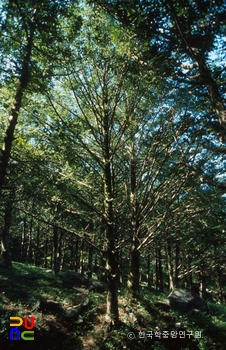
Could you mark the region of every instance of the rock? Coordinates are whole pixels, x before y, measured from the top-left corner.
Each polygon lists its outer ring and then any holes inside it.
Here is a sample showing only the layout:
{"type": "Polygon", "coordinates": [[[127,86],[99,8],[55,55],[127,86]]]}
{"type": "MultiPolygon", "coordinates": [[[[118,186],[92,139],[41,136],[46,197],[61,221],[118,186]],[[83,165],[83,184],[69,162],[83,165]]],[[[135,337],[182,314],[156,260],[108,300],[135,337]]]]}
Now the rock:
{"type": "Polygon", "coordinates": [[[26,272],[27,273],[23,273],[19,276],[22,278],[28,280],[35,280],[38,278],[36,276],[30,273],[26,272]]]}
{"type": "Polygon", "coordinates": [[[167,299],[162,301],[156,300],[154,303],[155,305],[162,310],[168,312],[170,309],[169,299],[168,301],[167,299]]]}
{"type": "Polygon", "coordinates": [[[196,316],[201,313],[201,311],[197,309],[192,309],[190,312],[192,313],[190,314],[196,316]]]}
{"type": "Polygon", "coordinates": [[[196,293],[196,294],[200,295],[200,283],[192,283],[191,287],[191,291],[192,293],[196,293]]]}
{"type": "Polygon", "coordinates": [[[211,291],[206,290],[205,300],[208,301],[213,302],[214,301],[213,296],[211,291]]]}
{"type": "Polygon", "coordinates": [[[89,298],[86,298],[82,305],[84,306],[82,307],[84,307],[88,306],[90,301],[89,298]]]}
{"type": "Polygon", "coordinates": [[[107,290],[107,284],[103,282],[94,280],[93,279],[89,288],[92,291],[99,292],[97,293],[102,293],[107,290]]]}
{"type": "Polygon", "coordinates": [[[89,291],[89,289],[80,287],[72,287],[73,290],[77,293],[85,295],[88,295],[89,291]]]}
{"type": "Polygon", "coordinates": [[[59,272],[58,277],[62,279],[63,282],[68,284],[80,287],[88,287],[92,284],[91,283],[90,279],[82,274],[81,274],[77,272],[72,272],[72,271],[70,272],[60,273],[59,272]]]}
{"type": "Polygon", "coordinates": [[[138,320],[136,316],[133,312],[130,312],[129,315],[129,321],[133,324],[137,323],[138,320]]]}
{"type": "MultiPolygon", "coordinates": [[[[70,319],[74,319],[78,321],[79,319],[79,317],[82,311],[89,303],[89,298],[87,298],[84,302],[74,307],[68,308],[65,313],[65,318],[70,319]]],[[[80,323],[82,323],[81,321],[80,323]]]]}
{"type": "Polygon", "coordinates": [[[80,312],[81,314],[82,308],[82,304],[80,304],[74,307],[68,308],[65,314],[65,318],[69,318],[72,319],[70,318],[78,319],[80,312]]]}
{"type": "Polygon", "coordinates": [[[176,330],[180,330],[182,327],[182,323],[180,322],[176,322],[174,326],[176,330]]]}
{"type": "Polygon", "coordinates": [[[62,272],[58,274],[58,277],[65,283],[72,285],[73,287],[80,288],[85,288],[95,292],[102,293],[107,290],[107,284],[101,281],[93,280],[77,272],[73,272],[71,271],[63,273],[62,272]]]}
{"type": "Polygon", "coordinates": [[[169,295],[167,298],[169,301],[170,306],[171,306],[182,311],[189,311],[193,309],[197,309],[201,311],[208,311],[208,307],[206,302],[198,295],[194,293],[190,292],[186,290],[180,289],[175,288],[169,295]]]}
{"type": "Polygon", "coordinates": [[[73,321],[77,324],[79,324],[83,323],[83,318],[79,315],[77,319],[78,320],[73,321]]]}
{"type": "Polygon", "coordinates": [[[62,308],[59,302],[58,302],[51,300],[41,300],[39,305],[39,309],[44,313],[57,313],[62,312],[62,308]]]}

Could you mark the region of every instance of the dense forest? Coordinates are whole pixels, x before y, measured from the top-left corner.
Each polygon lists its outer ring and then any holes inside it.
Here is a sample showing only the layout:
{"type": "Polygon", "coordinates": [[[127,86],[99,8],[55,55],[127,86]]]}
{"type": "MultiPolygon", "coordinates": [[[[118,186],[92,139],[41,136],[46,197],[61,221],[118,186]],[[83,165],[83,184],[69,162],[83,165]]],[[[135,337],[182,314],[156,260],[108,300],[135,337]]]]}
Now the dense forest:
{"type": "MultiPolygon", "coordinates": [[[[218,326],[226,326],[226,235],[226,157],[225,64],[226,58],[225,1],[191,0],[128,1],[16,0],[2,0],[0,4],[0,148],[0,187],[1,259],[0,277],[1,299],[0,349],[6,349],[5,340],[10,315],[16,315],[20,307],[19,288],[11,282],[25,278],[28,289],[46,277],[50,284],[58,283],[57,294],[61,293],[59,283],[64,281],[69,289],[72,278],[83,278],[104,291],[95,298],[95,287],[90,297],[96,306],[98,297],[103,309],[104,331],[103,345],[46,345],[46,349],[171,349],[167,342],[147,345],[127,338],[127,343],[110,341],[126,322],[121,309],[122,297],[132,319],[129,326],[148,331],[134,315],[133,305],[143,302],[148,313],[147,300],[163,298],[175,289],[196,292],[217,312],[218,316],[203,314],[205,326],[212,319],[219,342],[207,331],[204,340],[195,345],[180,345],[179,349],[225,349],[226,333],[219,335],[218,326]],[[32,274],[38,278],[32,283],[32,274]]],[[[36,310],[32,300],[34,296],[26,293],[27,311],[36,310]]],[[[36,347],[34,340],[32,349],[44,349],[43,344],[36,347]]],[[[67,289],[68,297],[73,290],[67,289]]]]}

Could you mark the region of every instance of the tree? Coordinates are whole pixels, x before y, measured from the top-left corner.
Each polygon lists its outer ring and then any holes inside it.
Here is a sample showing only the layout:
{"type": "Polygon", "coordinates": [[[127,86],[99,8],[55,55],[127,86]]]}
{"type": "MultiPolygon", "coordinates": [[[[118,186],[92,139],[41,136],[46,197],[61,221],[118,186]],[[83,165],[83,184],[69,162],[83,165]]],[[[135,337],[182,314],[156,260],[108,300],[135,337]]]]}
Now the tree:
{"type": "Polygon", "coordinates": [[[128,141],[126,131],[135,121],[136,114],[135,110],[144,96],[144,87],[141,89],[143,76],[139,75],[139,68],[134,78],[134,69],[140,65],[133,60],[134,50],[131,42],[126,44],[127,34],[123,32],[112,23],[108,22],[105,17],[92,14],[84,24],[83,37],[78,38],[80,46],[75,42],[74,47],[76,64],[69,62],[66,68],[66,77],[56,84],[54,93],[48,95],[48,101],[53,113],[46,118],[45,124],[52,125],[48,130],[48,137],[51,141],[51,147],[57,150],[62,142],[62,137],[66,142],[64,157],[74,173],[72,176],[75,181],[74,191],[70,194],[74,199],[96,215],[99,215],[99,225],[103,227],[105,235],[103,252],[106,263],[105,270],[108,282],[107,312],[111,326],[117,327],[118,321],[118,282],[119,274],[118,249],[120,245],[120,227],[123,223],[124,205],[119,205],[120,201],[125,202],[122,190],[125,166],[125,159],[124,150],[128,141]],[[125,45],[129,46],[124,56],[125,45]],[[134,81],[139,82],[140,87],[135,85],[134,81]],[[67,151],[73,149],[73,155],[67,151]],[[62,99],[62,89],[65,95],[62,99]],[[79,164],[81,170],[76,170],[79,164]],[[118,42],[124,38],[123,43],[118,42]],[[100,36],[100,26],[102,32],[100,36]]]}
{"type": "MultiPolygon", "coordinates": [[[[93,7],[83,7],[83,25],[79,35],[73,37],[77,15],[57,17],[58,35],[46,33],[48,26],[43,29],[37,20],[30,60],[28,84],[22,95],[18,124],[13,133],[15,137],[10,153],[2,194],[2,239],[7,250],[7,235],[11,234],[10,244],[15,259],[52,268],[57,275],[62,266],[92,275],[92,262],[106,276],[108,285],[107,304],[107,318],[110,329],[119,325],[118,299],[118,287],[120,282],[126,282],[131,295],[136,297],[139,292],[140,281],[146,271],[150,277],[152,271],[156,289],[164,289],[167,282],[170,289],[192,283],[192,279],[202,281],[202,293],[206,294],[206,276],[211,270],[216,272],[219,294],[223,297],[224,221],[224,202],[221,190],[225,188],[225,161],[223,152],[215,153],[211,150],[217,143],[215,135],[211,132],[207,137],[206,112],[210,107],[202,77],[189,77],[189,72],[196,75],[198,66],[188,61],[189,51],[182,37],[178,36],[178,29],[172,15],[174,9],[178,18],[179,4],[175,3],[158,9],[152,1],[154,15],[147,9],[152,36],[141,27],[138,19],[145,20],[135,8],[120,10],[127,11],[123,21],[126,26],[133,22],[133,27],[125,29],[118,21],[93,7]],[[52,60],[55,44],[56,48],[56,60],[52,60]],[[44,45],[39,44],[43,34],[44,45]],[[146,38],[140,37],[145,32],[146,38]],[[45,73],[46,81],[42,82],[45,73]]],[[[2,96],[10,111],[13,101],[9,94],[9,87],[17,91],[14,79],[2,75],[3,90],[2,96]]],[[[183,33],[194,22],[199,28],[200,12],[192,23],[188,18],[183,33]]],[[[24,57],[19,45],[14,55],[22,65],[24,57]]],[[[26,10],[28,6],[18,2],[17,8],[26,10]]],[[[188,15],[186,6],[181,12],[181,16],[188,15]]],[[[5,113],[6,107],[1,105],[1,114],[5,113]]],[[[205,60],[210,46],[204,55],[205,60]]],[[[183,25],[180,18],[179,28],[183,25]]]]}
{"type": "Polygon", "coordinates": [[[208,118],[207,124],[212,124],[212,129],[214,124],[213,111],[218,119],[218,125],[216,128],[222,142],[226,142],[226,118],[224,92],[223,84],[225,76],[225,69],[222,64],[224,53],[220,53],[219,43],[222,50],[225,39],[225,28],[223,15],[225,7],[224,1],[213,2],[199,1],[161,1],[157,4],[153,1],[101,1],[95,1],[95,4],[99,4],[103,9],[122,22],[125,27],[131,28],[137,36],[139,40],[143,42],[147,49],[143,53],[143,60],[149,61],[151,56],[156,58],[156,67],[159,72],[163,71],[166,77],[177,81],[180,88],[185,84],[197,93],[199,89],[205,87],[204,94],[208,95],[212,108],[208,106],[207,118],[209,114],[212,118],[208,118]],[[222,60],[219,62],[213,59],[214,51],[222,55],[222,60]]]}
{"type": "MultiPolygon", "coordinates": [[[[14,99],[5,98],[12,106],[6,104],[6,114],[10,109],[9,116],[9,122],[6,127],[0,159],[0,196],[2,192],[8,170],[13,141],[15,138],[15,129],[18,122],[18,117],[25,98],[25,92],[28,90],[32,91],[39,89],[45,90],[50,79],[50,75],[45,81],[42,81],[45,76],[46,72],[51,73],[51,69],[47,68],[45,58],[46,53],[51,57],[55,51],[53,44],[62,40],[65,36],[65,32],[61,33],[62,20],[67,18],[68,14],[74,7],[69,3],[60,2],[54,3],[48,0],[39,2],[31,0],[27,2],[16,0],[17,1],[4,2],[2,8],[3,15],[1,22],[2,63],[1,67],[3,72],[1,78],[2,83],[4,87],[9,86],[10,94],[14,93],[14,99]]],[[[4,233],[2,240],[2,251],[6,251],[7,241],[7,235],[4,233]]],[[[79,17],[75,16],[74,20],[76,31],[79,26],[79,17]]],[[[58,43],[59,53],[62,49],[58,43]]]]}

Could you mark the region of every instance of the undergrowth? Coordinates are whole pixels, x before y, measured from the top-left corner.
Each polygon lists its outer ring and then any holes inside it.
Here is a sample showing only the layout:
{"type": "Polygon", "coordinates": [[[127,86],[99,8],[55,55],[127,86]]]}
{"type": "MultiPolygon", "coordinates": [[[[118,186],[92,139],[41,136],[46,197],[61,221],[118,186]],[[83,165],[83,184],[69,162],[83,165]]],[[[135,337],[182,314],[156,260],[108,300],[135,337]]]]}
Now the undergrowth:
{"type": "Polygon", "coordinates": [[[165,311],[156,306],[156,300],[165,300],[167,293],[158,293],[143,286],[139,298],[130,298],[126,290],[121,289],[119,296],[119,305],[120,323],[117,330],[107,331],[105,320],[106,304],[106,292],[100,294],[83,289],[76,288],[68,283],[64,283],[61,279],[43,269],[14,262],[13,267],[8,270],[0,269],[0,349],[30,349],[37,350],[43,348],[47,350],[78,350],[82,349],[91,350],[152,349],[175,350],[179,349],[204,350],[224,350],[226,346],[226,306],[208,302],[209,313],[182,313],[172,310],[165,311]],[[8,340],[10,316],[25,316],[33,314],[35,318],[35,340],[31,342],[18,342],[8,340]],[[79,304],[89,296],[89,306],[82,311],[83,324],[78,324],[72,320],[68,321],[60,313],[50,312],[44,313],[38,306],[41,300],[49,299],[59,303],[62,308],[66,309],[79,304]],[[178,324],[181,330],[189,332],[201,331],[201,338],[169,339],[150,337],[150,332],[168,331],[175,330],[178,324]]]}

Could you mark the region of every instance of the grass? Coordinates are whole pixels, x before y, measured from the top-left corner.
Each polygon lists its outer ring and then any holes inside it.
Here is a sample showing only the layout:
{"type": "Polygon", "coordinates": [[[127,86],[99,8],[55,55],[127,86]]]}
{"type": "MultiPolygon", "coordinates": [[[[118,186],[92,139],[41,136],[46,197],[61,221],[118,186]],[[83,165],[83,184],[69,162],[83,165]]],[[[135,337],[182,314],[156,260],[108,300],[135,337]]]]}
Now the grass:
{"type": "Polygon", "coordinates": [[[211,350],[224,350],[226,342],[226,306],[209,303],[209,314],[201,313],[196,314],[190,313],[184,314],[171,310],[166,311],[162,310],[155,305],[156,300],[163,300],[167,294],[151,291],[146,287],[142,287],[142,292],[139,298],[135,299],[130,298],[126,290],[121,290],[119,294],[119,311],[121,323],[117,331],[107,332],[105,327],[106,293],[98,294],[82,288],[75,288],[72,283],[66,282],[43,269],[15,262],[10,270],[0,269],[0,349],[27,349],[38,350],[42,349],[49,350],[91,350],[150,349],[156,350],[161,349],[168,350],[172,349],[211,350]],[[35,315],[35,341],[8,341],[10,316],[26,316],[31,314],[35,315]],[[83,323],[78,325],[74,320],[67,320],[59,310],[45,312],[39,308],[40,301],[49,299],[58,303],[64,309],[78,305],[86,299],[89,294],[90,304],[82,313],[83,323]],[[202,338],[180,339],[157,339],[141,335],[159,331],[166,332],[175,329],[175,324],[181,324],[181,330],[194,332],[198,330],[202,331],[202,338]],[[129,339],[132,333],[133,339],[129,339]]]}

